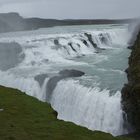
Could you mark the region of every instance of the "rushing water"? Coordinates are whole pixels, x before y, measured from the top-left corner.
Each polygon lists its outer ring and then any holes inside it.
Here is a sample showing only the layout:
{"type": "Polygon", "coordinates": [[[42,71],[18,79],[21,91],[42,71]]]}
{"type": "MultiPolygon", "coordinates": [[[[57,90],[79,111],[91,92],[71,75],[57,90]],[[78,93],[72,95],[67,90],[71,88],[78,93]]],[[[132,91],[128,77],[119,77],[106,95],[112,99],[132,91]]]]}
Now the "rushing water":
{"type": "Polygon", "coordinates": [[[70,121],[82,126],[84,126],[92,130],[98,130],[111,133],[114,135],[119,135],[127,133],[128,131],[124,121],[123,114],[121,107],[121,89],[127,81],[126,75],[124,71],[127,67],[128,63],[129,50],[127,49],[127,45],[130,35],[127,28],[127,25],[101,25],[103,26],[95,25],[88,26],[73,26],[57,27],[24,32],[8,33],[0,35],[0,84],[6,86],[16,88],[43,101],[48,101],[58,113],[58,118],[66,121],[70,121]],[[59,72],[66,69],[73,69],[82,71],[86,74],[82,77],[68,78],[59,78],[59,72]]]}

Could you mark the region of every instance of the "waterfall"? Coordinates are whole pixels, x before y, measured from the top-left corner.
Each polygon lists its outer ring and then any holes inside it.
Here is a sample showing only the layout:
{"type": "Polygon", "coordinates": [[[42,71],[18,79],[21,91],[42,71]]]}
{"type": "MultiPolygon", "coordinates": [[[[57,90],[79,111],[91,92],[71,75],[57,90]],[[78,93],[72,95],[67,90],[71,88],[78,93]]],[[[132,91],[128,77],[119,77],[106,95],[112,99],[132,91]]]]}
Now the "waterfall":
{"type": "Polygon", "coordinates": [[[78,57],[86,55],[90,55],[94,53],[97,53],[104,49],[108,49],[113,47],[113,44],[121,45],[124,44],[126,45],[127,41],[128,41],[129,37],[128,31],[125,29],[105,29],[107,30],[103,30],[87,31],[83,31],[79,33],[62,34],[46,35],[37,35],[13,37],[11,36],[6,37],[2,37],[0,38],[0,42],[16,42],[20,44],[23,48],[23,51],[25,55],[24,65],[32,65],[45,64],[45,66],[48,61],[55,62],[70,62],[66,59],[69,59],[73,57],[78,57]]]}
{"type": "Polygon", "coordinates": [[[0,45],[0,52],[10,56],[10,66],[9,61],[5,61],[5,57],[0,57],[0,85],[15,88],[20,90],[31,96],[35,97],[44,102],[48,101],[58,113],[58,119],[73,122],[79,125],[84,126],[92,130],[98,130],[110,133],[116,136],[128,133],[127,129],[124,125],[123,112],[121,108],[121,92],[120,94],[121,87],[126,81],[126,74],[123,72],[127,66],[127,58],[129,53],[127,49],[126,49],[128,41],[130,37],[126,24],[118,27],[110,27],[98,29],[85,29],[75,33],[47,34],[47,31],[39,31],[23,32],[3,34],[0,35],[0,41],[4,47],[0,45]],[[86,75],[79,77],[60,77],[60,71],[66,69],[74,69],[82,71],[86,75]],[[10,49],[17,53],[7,52],[10,49]],[[16,44],[16,47],[12,44],[16,44]]]}
{"type": "Polygon", "coordinates": [[[58,119],[62,119],[66,121],[69,121],[74,122],[79,125],[84,126],[92,130],[98,130],[113,134],[114,135],[119,135],[123,134],[128,132],[127,131],[123,126],[123,113],[121,107],[121,100],[120,102],[121,96],[121,92],[117,91],[114,96],[111,96],[109,90],[105,89],[101,91],[99,87],[89,88],[83,86],[72,80],[68,80],[68,81],[60,81],[54,91],[51,101],[52,106],[58,113],[58,119]]]}

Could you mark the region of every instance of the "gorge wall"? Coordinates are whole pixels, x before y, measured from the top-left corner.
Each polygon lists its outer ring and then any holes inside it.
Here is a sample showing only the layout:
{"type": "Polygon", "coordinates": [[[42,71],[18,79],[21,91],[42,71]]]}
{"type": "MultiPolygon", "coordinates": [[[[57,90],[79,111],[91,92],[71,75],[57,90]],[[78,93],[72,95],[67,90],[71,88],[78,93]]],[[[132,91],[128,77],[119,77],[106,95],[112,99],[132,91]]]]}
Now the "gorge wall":
{"type": "Polygon", "coordinates": [[[129,58],[129,68],[126,70],[128,78],[128,84],[126,84],[122,90],[122,100],[123,108],[127,114],[127,118],[131,125],[132,125],[134,132],[135,130],[138,134],[140,131],[140,98],[140,31],[137,36],[137,38],[134,44],[131,49],[132,49],[131,56],[129,58]]]}

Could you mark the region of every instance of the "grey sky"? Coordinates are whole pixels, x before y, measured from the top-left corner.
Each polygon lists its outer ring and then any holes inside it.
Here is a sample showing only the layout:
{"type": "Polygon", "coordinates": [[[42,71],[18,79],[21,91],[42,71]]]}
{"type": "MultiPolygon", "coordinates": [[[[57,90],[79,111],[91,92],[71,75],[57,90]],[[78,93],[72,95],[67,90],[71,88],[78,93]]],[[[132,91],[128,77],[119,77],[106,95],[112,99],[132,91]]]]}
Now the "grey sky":
{"type": "Polygon", "coordinates": [[[22,16],[27,17],[32,17],[51,18],[65,19],[74,18],[90,18],[94,19],[105,18],[123,18],[140,17],[140,0],[0,0],[0,12],[19,12],[22,16]]]}

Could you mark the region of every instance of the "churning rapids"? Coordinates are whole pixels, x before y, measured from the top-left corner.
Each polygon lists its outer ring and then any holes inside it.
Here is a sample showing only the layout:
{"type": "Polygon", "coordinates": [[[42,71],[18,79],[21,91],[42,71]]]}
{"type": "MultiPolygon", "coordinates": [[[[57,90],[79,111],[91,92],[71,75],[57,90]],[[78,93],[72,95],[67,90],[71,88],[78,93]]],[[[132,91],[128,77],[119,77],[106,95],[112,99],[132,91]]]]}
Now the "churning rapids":
{"type": "Polygon", "coordinates": [[[35,31],[30,31],[11,33],[0,34],[0,85],[16,88],[28,94],[37,98],[42,101],[46,101],[50,103],[54,109],[58,112],[58,119],[74,122],[76,124],[87,127],[92,130],[98,130],[110,133],[114,135],[120,135],[128,133],[128,128],[125,115],[121,108],[121,94],[120,92],[123,86],[128,80],[124,71],[127,67],[128,63],[128,57],[130,52],[127,48],[128,44],[127,43],[130,37],[127,25],[91,25],[89,26],[73,26],[57,27],[37,30],[35,31]],[[77,76],[80,72],[81,74],[77,76]]]}

